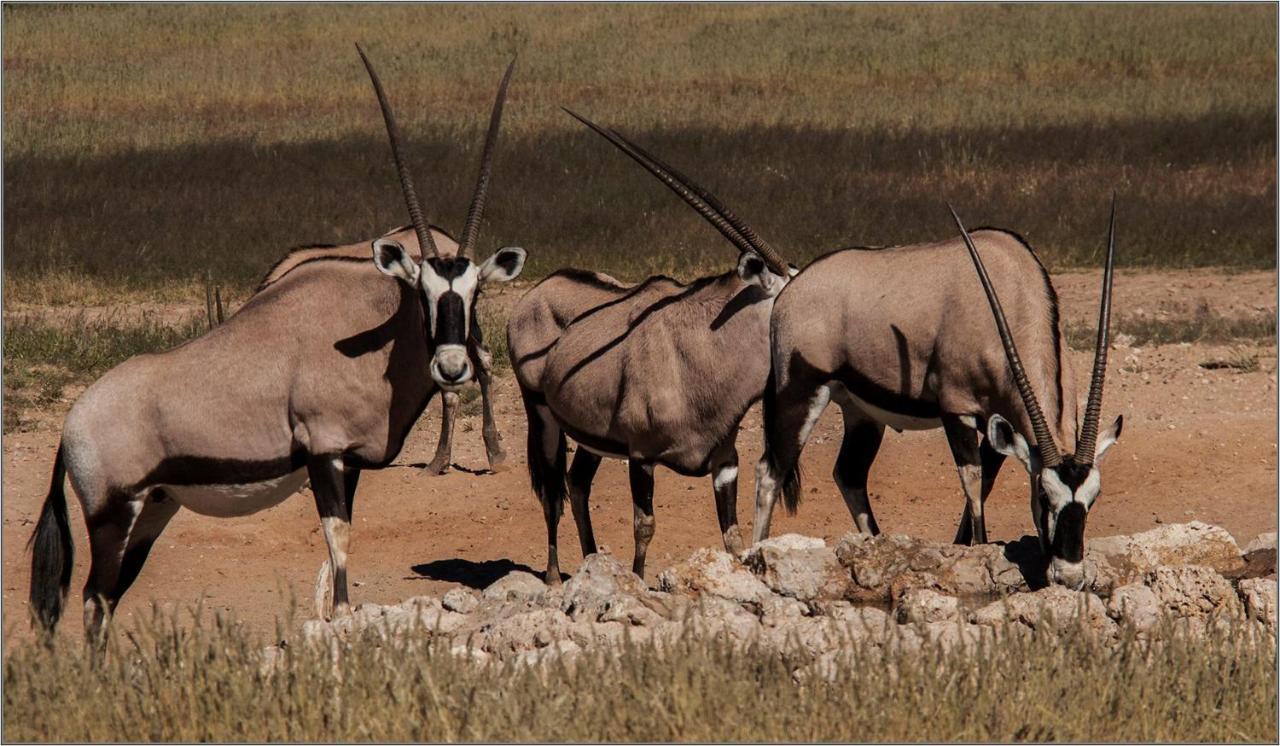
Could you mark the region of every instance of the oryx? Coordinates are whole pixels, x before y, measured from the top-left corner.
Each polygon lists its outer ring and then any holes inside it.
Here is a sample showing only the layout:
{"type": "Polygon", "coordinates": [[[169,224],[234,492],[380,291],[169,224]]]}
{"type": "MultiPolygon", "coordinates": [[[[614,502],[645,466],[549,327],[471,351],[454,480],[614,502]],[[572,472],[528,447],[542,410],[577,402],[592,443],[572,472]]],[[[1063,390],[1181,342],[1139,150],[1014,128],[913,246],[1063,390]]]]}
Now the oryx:
{"type": "MultiPolygon", "coordinates": [[[[490,470],[499,471],[505,463],[506,456],[494,417],[490,392],[492,379],[492,354],[484,343],[477,317],[473,314],[467,341],[468,355],[480,392],[482,408],[482,433],[490,470]]],[[[322,259],[335,259],[367,262],[369,251],[368,241],[344,246],[310,245],[293,249],[269,270],[260,282],[255,292],[259,292],[277,281],[299,265],[322,259]]],[[[441,392],[442,410],[441,430],[435,454],[425,469],[428,474],[438,475],[448,471],[452,463],[452,443],[460,397],[456,388],[452,387],[441,392]]],[[[402,245],[413,261],[420,261],[422,255],[413,226],[403,226],[384,234],[382,238],[394,241],[402,245]]],[[[428,228],[439,256],[452,257],[458,254],[459,245],[454,237],[435,225],[428,228]]]]}
{"type": "Polygon", "coordinates": [[[601,275],[571,269],[553,274],[526,294],[511,313],[507,342],[528,415],[528,463],[533,486],[542,502],[548,533],[548,582],[558,583],[557,528],[566,494],[566,434],[580,444],[568,474],[567,490],[584,555],[597,551],[588,511],[589,488],[602,456],[628,459],[634,512],[634,571],[642,577],[648,543],[654,532],[652,502],[654,466],[659,464],[685,475],[712,475],[719,525],[725,546],[734,552],[742,549],[736,514],[737,430],[744,413],[762,395],[769,372],[768,321],[774,297],[793,272],[775,250],[710,194],[618,133],[574,115],[653,174],[701,214],[742,253],[734,270],[685,284],[658,275],[629,288],[601,275]]]}
{"type": "Polygon", "coordinates": [[[779,486],[788,509],[794,512],[799,496],[798,457],[813,426],[830,400],[841,405],[845,435],[834,470],[835,480],[860,531],[879,533],[867,495],[867,475],[888,425],[898,430],[944,428],[967,499],[956,543],[986,542],[983,505],[1006,455],[1016,456],[1030,474],[1032,514],[1053,581],[1078,587],[1083,583],[1083,537],[1087,512],[1101,491],[1097,463],[1121,434],[1122,416],[1100,435],[1098,430],[1105,365],[1114,251],[1114,205],[1113,201],[1092,382],[1082,422],[1063,345],[1057,298],[1048,274],[1028,244],[1012,232],[984,229],[943,242],[875,250],[845,249],[822,256],[804,269],[776,299],[771,326],[773,385],[765,395],[766,450],[758,465],[754,539],[765,538],[779,486]],[[978,282],[969,267],[978,267],[978,282]]]}
{"type": "Polygon", "coordinates": [[[75,403],[66,417],[49,492],[33,536],[31,605],[36,622],[51,631],[61,614],[71,576],[73,550],[63,480],[68,476],[86,515],[92,561],[84,591],[86,636],[99,641],[115,605],[136,578],[156,538],[181,506],[214,517],[245,516],[279,503],[310,479],[332,564],[335,613],[348,607],[345,569],[352,504],[360,470],[389,465],[401,448],[406,435],[435,392],[464,384],[472,374],[464,342],[481,282],[511,280],[526,260],[523,249],[502,249],[478,266],[465,256],[476,242],[495,139],[511,71],[509,66],[500,86],[481,163],[479,180],[457,256],[438,256],[401,151],[398,128],[376,72],[361,52],[381,107],[414,232],[429,256],[417,263],[397,241],[383,237],[369,243],[373,262],[326,259],[304,263],[254,296],[231,317],[202,336],[168,352],[136,356],[101,376],[75,403]]]}

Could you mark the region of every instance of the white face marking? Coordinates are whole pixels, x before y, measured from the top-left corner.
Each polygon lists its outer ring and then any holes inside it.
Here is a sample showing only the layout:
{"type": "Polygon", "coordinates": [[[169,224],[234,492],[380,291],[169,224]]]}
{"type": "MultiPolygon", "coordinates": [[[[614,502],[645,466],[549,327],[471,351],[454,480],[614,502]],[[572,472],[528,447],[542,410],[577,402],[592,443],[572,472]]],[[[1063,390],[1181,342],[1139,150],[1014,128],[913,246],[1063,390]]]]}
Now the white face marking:
{"type": "Polygon", "coordinates": [[[437,311],[438,299],[451,289],[462,298],[464,311],[463,330],[470,330],[470,312],[479,283],[479,270],[473,263],[469,263],[465,271],[459,276],[451,280],[447,280],[439,275],[426,260],[421,263],[420,285],[431,309],[431,333],[433,337],[437,334],[437,323],[439,315],[437,311]]]}
{"type": "Polygon", "coordinates": [[[717,470],[713,478],[713,488],[718,491],[723,489],[728,485],[737,479],[738,471],[737,466],[729,466],[717,470]]]}
{"type": "Polygon", "coordinates": [[[255,483],[220,485],[161,485],[163,489],[183,506],[197,513],[214,517],[236,517],[249,515],[274,506],[278,504],[299,490],[307,480],[306,469],[300,469],[278,478],[255,483]]]}
{"type": "Polygon", "coordinates": [[[1100,472],[1095,466],[1090,472],[1075,494],[1075,500],[1084,504],[1086,508],[1091,508],[1100,493],[1100,472]]]}
{"type": "Polygon", "coordinates": [[[1055,512],[1059,511],[1072,501],[1072,493],[1061,481],[1056,472],[1051,469],[1046,469],[1041,471],[1041,488],[1055,512]]]}

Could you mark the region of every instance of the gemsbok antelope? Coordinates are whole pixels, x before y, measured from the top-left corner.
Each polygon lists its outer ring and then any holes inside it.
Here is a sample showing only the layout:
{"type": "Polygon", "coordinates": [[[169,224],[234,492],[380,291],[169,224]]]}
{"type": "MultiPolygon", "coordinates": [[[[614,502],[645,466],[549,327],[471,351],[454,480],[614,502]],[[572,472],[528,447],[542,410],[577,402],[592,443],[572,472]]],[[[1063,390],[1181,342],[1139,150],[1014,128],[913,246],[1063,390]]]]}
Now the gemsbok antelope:
{"type": "Polygon", "coordinates": [[[92,558],[84,593],[86,636],[99,642],[115,606],[137,576],[157,537],[181,506],[213,518],[248,515],[280,503],[310,480],[328,549],[335,614],[347,611],[346,559],[353,498],[361,470],[384,467],[397,456],[410,429],[435,392],[460,386],[472,375],[464,344],[480,283],[514,279],[526,260],[523,249],[502,249],[477,266],[466,255],[476,244],[496,137],[512,68],[503,76],[490,122],[477,186],[457,256],[438,256],[403,156],[398,128],[377,74],[360,51],[381,108],[415,235],[428,256],[416,263],[400,243],[385,237],[369,242],[373,262],[324,259],[303,263],[251,298],[223,324],[169,352],[136,356],[106,373],[79,398],[66,417],[49,491],[33,536],[31,604],[35,622],[51,632],[63,611],[74,558],[63,479],[68,476],[85,514],[92,558]]]}
{"type": "Polygon", "coordinates": [[[986,542],[983,506],[1005,457],[1014,455],[1030,473],[1032,515],[1048,565],[1048,580],[1072,587],[1085,583],[1083,556],[1086,515],[1100,493],[1099,462],[1121,433],[1122,416],[1100,435],[1098,429],[1106,364],[1114,250],[1114,204],[1113,200],[1091,388],[1082,422],[1062,339],[1057,297],[1046,271],[1027,243],[1011,232],[983,228],[970,235],[955,217],[962,239],[876,250],[844,249],[820,257],[798,274],[776,300],[771,324],[773,385],[765,395],[766,452],[758,464],[754,540],[766,538],[779,487],[788,510],[794,513],[799,497],[798,457],[814,425],[830,400],[841,405],[845,435],[834,470],[835,480],[860,532],[879,533],[867,495],[867,476],[887,426],[900,430],[943,428],[956,463],[966,499],[956,543],[986,542]],[[964,248],[978,272],[978,283],[962,258],[964,248]]]}
{"type": "Polygon", "coordinates": [[[567,490],[584,556],[597,551],[588,508],[591,483],[602,457],[628,458],[634,514],[634,573],[643,576],[646,552],[655,527],[652,504],[655,464],[688,476],[712,475],[719,526],[725,546],[736,552],[743,548],[736,518],[737,429],[747,409],[762,396],[769,372],[768,323],[773,299],[793,272],[775,250],[710,194],[623,136],[569,112],[645,168],[707,219],[741,254],[735,270],[683,284],[661,275],[629,287],[603,275],[575,270],[557,271],[528,292],[513,310],[508,327],[508,345],[528,416],[528,463],[532,484],[542,502],[548,533],[548,582],[559,583],[557,528],[567,490]],[[566,434],[578,443],[566,486],[566,434]]]}
{"type": "MultiPolygon", "coordinates": [[[[506,455],[493,413],[491,397],[492,367],[492,354],[485,344],[477,318],[473,316],[467,342],[468,354],[479,388],[482,407],[482,434],[490,470],[497,471],[504,467],[506,455]]],[[[367,261],[369,252],[368,241],[344,246],[324,245],[307,245],[292,250],[269,270],[260,282],[255,293],[275,283],[299,265],[321,259],[336,259],[350,261],[367,261]]],[[[433,475],[445,474],[452,464],[452,443],[460,397],[456,389],[441,391],[442,410],[441,429],[436,452],[424,471],[433,475]]],[[[420,261],[422,256],[412,225],[396,228],[382,237],[402,244],[413,261],[420,261]]],[[[454,237],[435,225],[429,225],[429,230],[439,256],[457,256],[459,245],[454,237]]]]}

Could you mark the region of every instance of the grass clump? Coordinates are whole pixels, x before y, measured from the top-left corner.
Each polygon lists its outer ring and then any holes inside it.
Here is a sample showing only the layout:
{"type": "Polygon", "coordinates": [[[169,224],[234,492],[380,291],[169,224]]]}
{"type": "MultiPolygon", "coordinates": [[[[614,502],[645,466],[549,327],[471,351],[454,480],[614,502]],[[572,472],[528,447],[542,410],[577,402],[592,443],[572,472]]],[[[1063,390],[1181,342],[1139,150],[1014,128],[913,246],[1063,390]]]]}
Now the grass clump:
{"type": "MultiPolygon", "coordinates": [[[[1207,306],[1201,306],[1190,317],[1162,318],[1129,316],[1118,319],[1111,324],[1111,340],[1122,334],[1130,336],[1128,344],[1134,346],[1188,343],[1223,343],[1247,340],[1275,340],[1277,333],[1277,320],[1274,313],[1267,312],[1238,316],[1224,316],[1213,311],[1207,306]]],[[[1069,345],[1075,349],[1092,349],[1096,342],[1096,328],[1087,322],[1067,325],[1066,335],[1069,345]]],[[[1217,366],[1241,369],[1239,364],[1217,366]]],[[[1256,365],[1243,372],[1252,372],[1256,365]]]]}
{"type": "Polygon", "coordinates": [[[918,651],[885,653],[850,648],[848,661],[816,676],[795,673],[809,662],[801,652],[786,655],[735,649],[720,641],[687,639],[663,651],[633,644],[536,666],[465,660],[433,645],[363,639],[330,648],[295,641],[268,664],[259,642],[222,617],[211,625],[174,623],[157,615],[114,639],[108,655],[96,662],[77,644],[10,644],[4,670],[4,735],[7,740],[366,741],[1055,741],[1275,741],[1276,729],[1275,643],[1240,629],[1208,631],[1204,638],[1145,643],[1129,636],[1111,649],[1085,635],[1039,631],[1027,636],[1011,635],[968,651],[925,642],[918,651]]]}

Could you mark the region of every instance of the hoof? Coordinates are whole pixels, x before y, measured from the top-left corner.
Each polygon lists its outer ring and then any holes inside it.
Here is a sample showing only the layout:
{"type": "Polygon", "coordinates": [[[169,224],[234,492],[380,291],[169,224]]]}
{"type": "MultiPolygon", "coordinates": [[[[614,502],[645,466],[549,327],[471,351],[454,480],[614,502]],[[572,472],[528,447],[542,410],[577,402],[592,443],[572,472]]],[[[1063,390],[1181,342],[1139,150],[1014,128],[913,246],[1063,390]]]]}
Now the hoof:
{"type": "Polygon", "coordinates": [[[441,462],[435,461],[432,462],[422,469],[424,473],[430,476],[438,476],[447,473],[451,468],[451,463],[447,460],[441,462]]]}

